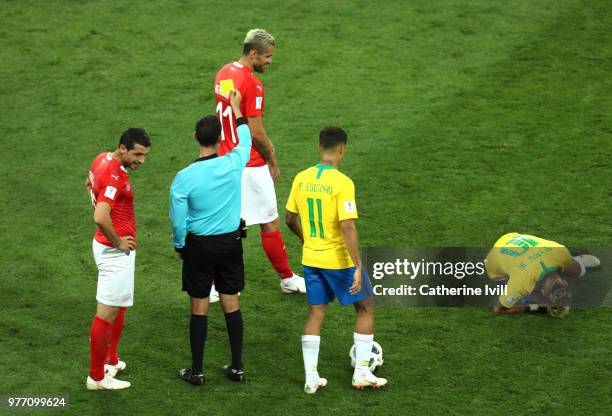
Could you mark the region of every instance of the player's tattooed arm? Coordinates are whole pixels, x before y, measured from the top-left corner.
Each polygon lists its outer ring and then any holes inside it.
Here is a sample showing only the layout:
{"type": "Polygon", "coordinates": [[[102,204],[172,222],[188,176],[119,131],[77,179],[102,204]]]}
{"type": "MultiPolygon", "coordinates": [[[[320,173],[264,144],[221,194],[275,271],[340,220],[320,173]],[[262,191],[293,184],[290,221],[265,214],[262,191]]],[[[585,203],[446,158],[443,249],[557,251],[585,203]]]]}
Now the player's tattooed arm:
{"type": "Polygon", "coordinates": [[[303,237],[302,229],[298,218],[298,214],[288,211],[287,210],[286,219],[286,223],[290,230],[299,238],[302,243],[304,242],[303,237]]]}
{"type": "Polygon", "coordinates": [[[268,164],[273,180],[277,180],[280,175],[280,170],[277,164],[275,156],[275,149],[273,144],[267,135],[264,129],[262,116],[248,118],[249,127],[251,131],[251,135],[253,140],[253,144],[259,151],[268,164]]]}
{"type": "Polygon", "coordinates": [[[273,145],[269,139],[267,144],[264,140],[256,140],[254,144],[269,165],[276,165],[275,154],[275,150],[273,145]]]}

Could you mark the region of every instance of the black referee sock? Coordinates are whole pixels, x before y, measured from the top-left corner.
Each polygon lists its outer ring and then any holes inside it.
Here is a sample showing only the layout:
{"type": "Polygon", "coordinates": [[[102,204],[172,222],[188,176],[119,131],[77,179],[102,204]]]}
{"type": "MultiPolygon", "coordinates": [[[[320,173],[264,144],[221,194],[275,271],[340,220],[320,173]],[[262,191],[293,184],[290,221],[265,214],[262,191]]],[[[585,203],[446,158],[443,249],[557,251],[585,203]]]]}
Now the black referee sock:
{"type": "Polygon", "coordinates": [[[242,359],[243,337],[243,322],[241,312],[242,311],[238,310],[230,313],[225,313],[225,317],[228,333],[232,357],[232,368],[237,369],[242,369],[243,367],[242,359]]]}
{"type": "Polygon", "coordinates": [[[196,315],[192,314],[191,316],[189,330],[192,359],[192,365],[191,369],[193,374],[201,374],[203,371],[203,361],[204,347],[207,335],[207,315],[196,315]]]}

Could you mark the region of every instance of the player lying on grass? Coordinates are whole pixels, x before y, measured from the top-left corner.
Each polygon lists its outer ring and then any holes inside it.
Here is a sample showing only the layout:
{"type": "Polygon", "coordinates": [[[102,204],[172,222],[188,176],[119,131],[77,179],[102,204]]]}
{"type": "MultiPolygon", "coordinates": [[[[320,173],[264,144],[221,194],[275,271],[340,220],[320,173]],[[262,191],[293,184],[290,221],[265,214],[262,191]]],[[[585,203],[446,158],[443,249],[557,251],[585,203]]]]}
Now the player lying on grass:
{"type": "Polygon", "coordinates": [[[374,310],[372,286],[366,273],[362,268],[357,231],[355,221],[358,216],[355,201],[354,185],[352,180],[338,170],[346,151],[347,135],[341,128],[327,127],[321,130],[319,143],[320,163],[301,172],[295,177],[287,204],[286,224],[303,242],[302,261],[308,301],[308,316],[302,336],[302,347],[306,378],[304,391],[309,394],[316,393],[319,388],[327,385],[327,380],[319,376],[317,369],[321,329],[325,316],[327,304],[337,297],[342,305],[353,304],[356,311],[354,342],[356,349],[356,365],[351,385],[357,388],[371,387],[378,388],[388,383],[386,379],[377,377],[369,371],[369,362],[373,340],[374,310]]]}
{"type": "Polygon", "coordinates": [[[501,281],[507,280],[507,292],[499,297],[499,304],[495,305],[493,311],[498,314],[509,314],[520,313],[545,309],[553,317],[561,318],[569,314],[572,295],[568,287],[567,278],[574,278],[581,277],[586,273],[586,269],[599,266],[600,262],[596,257],[587,254],[573,257],[565,246],[558,243],[533,236],[514,232],[506,234],[497,240],[493,248],[488,254],[485,261],[487,273],[491,279],[501,281]]]}

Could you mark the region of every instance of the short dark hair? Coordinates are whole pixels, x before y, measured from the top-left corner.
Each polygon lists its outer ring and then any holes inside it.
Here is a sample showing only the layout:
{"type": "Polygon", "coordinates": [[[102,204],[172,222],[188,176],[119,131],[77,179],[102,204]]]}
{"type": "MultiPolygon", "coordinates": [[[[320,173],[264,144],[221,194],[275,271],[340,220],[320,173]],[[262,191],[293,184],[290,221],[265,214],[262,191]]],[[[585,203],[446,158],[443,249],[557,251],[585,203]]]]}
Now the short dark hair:
{"type": "Polygon", "coordinates": [[[141,145],[145,147],[150,147],[151,143],[150,138],[147,132],[143,128],[138,128],[130,127],[124,131],[120,138],[119,145],[124,145],[128,151],[133,149],[135,144],[141,145]]]}
{"type": "Polygon", "coordinates": [[[201,118],[197,122],[195,128],[195,132],[196,138],[201,145],[207,147],[211,147],[217,143],[221,132],[221,125],[219,120],[215,115],[210,115],[201,118]]]}
{"type": "Polygon", "coordinates": [[[348,139],[346,132],[342,129],[338,127],[334,126],[328,126],[323,128],[320,132],[319,137],[319,142],[320,146],[324,149],[332,149],[336,147],[341,144],[346,144],[348,139]]]}

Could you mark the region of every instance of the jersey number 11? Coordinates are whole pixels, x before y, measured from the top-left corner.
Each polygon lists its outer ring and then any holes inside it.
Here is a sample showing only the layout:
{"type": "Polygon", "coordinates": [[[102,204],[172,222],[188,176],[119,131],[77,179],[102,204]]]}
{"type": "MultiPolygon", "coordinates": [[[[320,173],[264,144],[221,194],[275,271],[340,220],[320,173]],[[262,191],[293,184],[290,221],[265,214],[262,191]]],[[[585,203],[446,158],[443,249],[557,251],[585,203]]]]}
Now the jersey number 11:
{"type": "Polygon", "coordinates": [[[315,199],[311,198],[307,198],[309,217],[310,233],[310,237],[317,237],[317,228],[315,224],[315,208],[314,206],[316,201],[316,204],[318,216],[318,222],[319,238],[325,238],[324,233],[322,217],[322,202],[320,198],[315,199]]]}
{"type": "Polygon", "coordinates": [[[229,123],[231,135],[231,139],[234,144],[237,142],[234,127],[233,113],[232,108],[228,105],[223,111],[223,102],[219,101],[216,107],[216,112],[221,123],[221,139],[226,140],[224,128],[224,117],[227,117],[229,123]]]}

